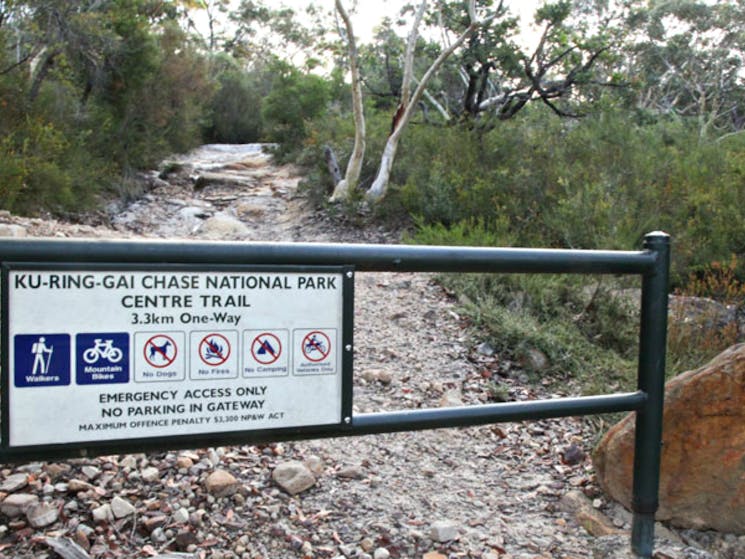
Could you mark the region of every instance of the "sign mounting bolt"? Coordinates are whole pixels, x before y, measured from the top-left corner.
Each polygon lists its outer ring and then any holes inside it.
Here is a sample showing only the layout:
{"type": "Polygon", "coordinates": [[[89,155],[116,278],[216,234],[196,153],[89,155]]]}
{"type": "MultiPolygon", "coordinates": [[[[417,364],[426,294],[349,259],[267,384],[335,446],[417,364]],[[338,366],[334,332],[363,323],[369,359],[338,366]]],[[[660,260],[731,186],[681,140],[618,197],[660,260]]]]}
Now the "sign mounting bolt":
{"type": "Polygon", "coordinates": [[[347,344],[345,347],[345,349],[347,352],[351,352],[352,350],[352,346],[351,344],[347,344]]]}
{"type": "Polygon", "coordinates": [[[355,274],[351,271],[348,271],[346,274],[347,278],[352,279],[354,275],[355,274]]]}
{"type": "Polygon", "coordinates": [[[348,416],[344,418],[344,423],[349,425],[350,423],[351,425],[351,417],[348,417],[348,416]]]}

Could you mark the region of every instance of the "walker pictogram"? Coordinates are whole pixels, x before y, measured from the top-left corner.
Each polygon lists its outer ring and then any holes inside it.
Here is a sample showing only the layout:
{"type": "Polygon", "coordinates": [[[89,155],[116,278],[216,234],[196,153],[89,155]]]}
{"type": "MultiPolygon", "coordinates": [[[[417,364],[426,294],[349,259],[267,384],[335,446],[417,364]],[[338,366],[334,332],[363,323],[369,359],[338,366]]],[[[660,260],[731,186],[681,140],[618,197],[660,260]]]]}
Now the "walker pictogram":
{"type": "Polygon", "coordinates": [[[328,358],[331,350],[331,343],[329,338],[324,332],[318,331],[313,331],[305,336],[302,343],[302,350],[303,356],[312,362],[320,362],[328,358]]]}
{"type": "Polygon", "coordinates": [[[114,339],[108,339],[104,340],[100,338],[96,338],[94,341],[94,346],[89,348],[84,351],[82,356],[84,361],[89,364],[95,364],[101,359],[107,360],[110,363],[117,363],[122,360],[123,354],[122,350],[114,346],[114,339]]]}
{"type": "Polygon", "coordinates": [[[204,337],[199,344],[199,355],[202,362],[209,366],[215,367],[224,364],[228,359],[231,353],[231,348],[229,340],[224,335],[213,333],[204,337]]]}
{"type": "Polygon", "coordinates": [[[22,334],[14,336],[13,349],[13,366],[15,386],[19,387],[38,386],[61,386],[70,384],[71,368],[71,351],[70,336],[66,334],[22,334]]]}
{"type": "Polygon", "coordinates": [[[175,341],[169,336],[161,334],[150,337],[145,344],[144,355],[146,362],[150,365],[156,368],[164,368],[170,366],[175,360],[178,353],[178,349],[175,341]]]}
{"type": "Polygon", "coordinates": [[[261,334],[254,339],[251,347],[251,351],[254,359],[259,365],[271,365],[277,361],[282,353],[282,345],[280,340],[276,335],[267,332],[261,334]]]}
{"type": "Polygon", "coordinates": [[[34,357],[32,375],[47,375],[49,370],[54,349],[54,346],[47,347],[45,337],[41,336],[32,346],[31,352],[34,357]]]}

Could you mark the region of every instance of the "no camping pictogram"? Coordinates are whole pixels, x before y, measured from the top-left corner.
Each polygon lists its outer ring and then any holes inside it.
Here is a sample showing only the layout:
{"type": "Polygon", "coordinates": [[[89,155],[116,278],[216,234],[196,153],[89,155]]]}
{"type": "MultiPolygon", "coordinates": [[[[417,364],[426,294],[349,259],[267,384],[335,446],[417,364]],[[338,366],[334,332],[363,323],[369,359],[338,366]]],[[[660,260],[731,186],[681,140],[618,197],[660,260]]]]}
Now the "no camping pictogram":
{"type": "Polygon", "coordinates": [[[282,352],[282,345],[280,340],[276,335],[267,332],[255,337],[251,346],[252,355],[255,361],[262,365],[270,365],[276,362],[279,358],[282,352]]]}
{"type": "Polygon", "coordinates": [[[178,349],[175,341],[169,335],[159,334],[149,338],[145,344],[144,349],[144,356],[147,363],[156,368],[164,368],[170,366],[175,360],[178,353],[178,349]]]}
{"type": "Polygon", "coordinates": [[[228,359],[231,353],[231,348],[229,340],[224,335],[213,333],[204,337],[199,344],[199,355],[202,362],[209,366],[219,366],[225,363],[228,359]]]}
{"type": "Polygon", "coordinates": [[[331,344],[329,336],[323,332],[319,331],[312,331],[303,338],[302,347],[303,356],[311,362],[321,362],[329,357],[331,350],[331,344]]]}

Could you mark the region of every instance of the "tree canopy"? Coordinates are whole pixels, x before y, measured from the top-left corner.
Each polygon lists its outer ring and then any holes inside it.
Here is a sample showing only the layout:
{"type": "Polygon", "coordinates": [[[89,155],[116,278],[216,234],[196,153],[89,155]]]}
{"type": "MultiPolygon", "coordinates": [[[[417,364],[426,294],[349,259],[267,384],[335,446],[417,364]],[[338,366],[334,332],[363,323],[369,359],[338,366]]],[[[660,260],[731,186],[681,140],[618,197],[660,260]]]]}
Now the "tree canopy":
{"type": "Polygon", "coordinates": [[[496,0],[414,0],[399,12],[384,13],[369,40],[356,36],[361,25],[353,0],[318,1],[306,11],[263,0],[85,0],[7,0],[0,5],[0,204],[11,211],[73,213],[94,205],[100,191],[127,193],[133,175],[156,165],[165,155],[205,142],[277,142],[277,157],[306,164],[311,186],[324,201],[337,186],[333,199],[355,202],[365,197],[381,208],[399,207],[423,226],[455,227],[472,217],[491,231],[528,236],[533,225],[546,234],[535,242],[582,247],[612,230],[627,248],[646,227],[667,219],[692,248],[710,240],[706,255],[686,248],[685,265],[745,253],[745,235],[736,178],[743,168],[745,6],[740,0],[553,0],[540,3],[531,22],[534,32],[528,35],[508,2],[496,0]],[[323,152],[335,152],[348,171],[332,178],[325,169],[323,152]],[[666,209],[649,216],[648,206],[666,209]],[[591,217],[577,219],[578,207],[591,217]]]}

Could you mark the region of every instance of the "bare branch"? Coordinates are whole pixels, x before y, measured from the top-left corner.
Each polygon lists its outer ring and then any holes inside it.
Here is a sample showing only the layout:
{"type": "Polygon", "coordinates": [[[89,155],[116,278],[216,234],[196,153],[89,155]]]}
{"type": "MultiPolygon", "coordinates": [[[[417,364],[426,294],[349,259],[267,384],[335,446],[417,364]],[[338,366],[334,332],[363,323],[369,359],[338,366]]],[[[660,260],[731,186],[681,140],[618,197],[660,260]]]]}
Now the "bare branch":
{"type": "Polygon", "coordinates": [[[409,103],[413,73],[413,64],[416,45],[419,35],[419,27],[423,18],[427,5],[427,0],[422,0],[417,10],[411,30],[408,36],[404,62],[404,68],[401,99],[401,105],[405,106],[409,103]]]}
{"type": "Polygon", "coordinates": [[[580,118],[583,116],[579,114],[570,113],[562,110],[557,107],[545,96],[540,96],[541,100],[556,114],[561,117],[576,118],[580,118]]]}

